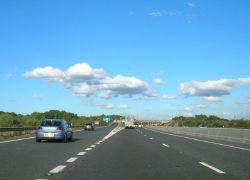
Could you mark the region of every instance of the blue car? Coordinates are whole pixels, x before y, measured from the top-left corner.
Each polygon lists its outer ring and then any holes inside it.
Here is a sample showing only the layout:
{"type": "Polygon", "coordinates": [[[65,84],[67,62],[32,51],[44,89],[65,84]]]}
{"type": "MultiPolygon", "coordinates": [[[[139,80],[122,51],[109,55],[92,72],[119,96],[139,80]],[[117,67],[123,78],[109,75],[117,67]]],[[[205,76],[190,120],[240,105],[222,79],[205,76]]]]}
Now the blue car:
{"type": "Polygon", "coordinates": [[[41,140],[60,140],[64,142],[67,142],[68,140],[72,140],[73,134],[73,132],[70,125],[63,119],[46,119],[42,121],[40,126],[37,128],[36,133],[36,142],[41,142],[41,140]]]}

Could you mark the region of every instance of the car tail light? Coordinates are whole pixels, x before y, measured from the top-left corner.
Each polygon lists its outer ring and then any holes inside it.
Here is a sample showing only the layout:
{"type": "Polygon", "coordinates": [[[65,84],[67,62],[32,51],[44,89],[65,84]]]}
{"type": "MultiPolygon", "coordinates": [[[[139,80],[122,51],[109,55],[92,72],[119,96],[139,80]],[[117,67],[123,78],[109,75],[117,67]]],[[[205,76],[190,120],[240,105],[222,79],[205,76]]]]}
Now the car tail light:
{"type": "Polygon", "coordinates": [[[57,127],[57,130],[64,131],[64,128],[62,127],[57,127]]]}

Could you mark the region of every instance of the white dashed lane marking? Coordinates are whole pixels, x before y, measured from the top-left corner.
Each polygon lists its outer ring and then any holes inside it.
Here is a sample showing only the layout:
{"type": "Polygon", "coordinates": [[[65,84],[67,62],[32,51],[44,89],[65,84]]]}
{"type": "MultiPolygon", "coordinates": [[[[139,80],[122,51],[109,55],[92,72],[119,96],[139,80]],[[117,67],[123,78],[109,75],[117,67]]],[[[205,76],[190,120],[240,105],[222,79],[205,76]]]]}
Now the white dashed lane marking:
{"type": "Polygon", "coordinates": [[[151,140],[155,139],[151,137],[152,138],[148,138],[151,140]]]}
{"type": "Polygon", "coordinates": [[[204,162],[198,162],[201,164],[206,167],[207,167],[212,170],[220,174],[224,174],[226,173],[222,171],[204,162]]]}
{"type": "Polygon", "coordinates": [[[79,158],[75,157],[73,157],[69,159],[65,162],[70,162],[70,163],[75,161],[79,158]]]}
{"type": "Polygon", "coordinates": [[[82,156],[86,154],[86,152],[80,152],[76,155],[82,156]]]}
{"type": "MultiPolygon", "coordinates": [[[[118,132],[124,128],[118,128],[118,127],[113,130],[101,140],[96,143],[95,144],[90,146],[90,147],[85,149],[85,151],[90,151],[93,149],[91,148],[97,147],[95,146],[103,142],[118,132]]],[[[50,171],[49,171],[48,175],[50,175],[58,173],[62,171],[64,171],[62,170],[68,166],[62,165],[60,165],[58,166],[50,171]]],[[[26,138],[13,140],[9,141],[0,142],[0,144],[2,143],[6,143],[15,141],[19,141],[27,139],[32,139],[35,137],[29,137],[31,138],[26,138]]],[[[65,162],[67,162],[71,163],[76,161],[79,158],[77,157],[72,157],[65,162]]],[[[88,152],[86,152],[82,151],[84,152],[80,152],[76,155],[81,156],[82,156],[86,154],[88,152]]],[[[48,180],[46,179],[35,179],[38,180],[48,180]]],[[[78,130],[81,131],[83,130],[78,130]]]]}
{"type": "Polygon", "coordinates": [[[162,145],[166,147],[169,147],[169,145],[163,143],[162,145]]]}
{"type": "Polygon", "coordinates": [[[50,171],[50,173],[55,174],[55,173],[59,173],[61,171],[65,168],[67,167],[63,165],[60,165],[50,171]]]}

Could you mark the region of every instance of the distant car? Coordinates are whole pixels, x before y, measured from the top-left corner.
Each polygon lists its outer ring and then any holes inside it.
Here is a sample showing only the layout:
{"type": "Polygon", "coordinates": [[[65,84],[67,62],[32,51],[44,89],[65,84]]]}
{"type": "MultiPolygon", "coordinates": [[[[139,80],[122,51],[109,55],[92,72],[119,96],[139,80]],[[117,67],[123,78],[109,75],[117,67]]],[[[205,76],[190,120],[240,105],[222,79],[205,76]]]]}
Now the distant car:
{"type": "Polygon", "coordinates": [[[90,123],[86,123],[84,127],[85,130],[90,130],[94,131],[95,129],[94,124],[90,123]]]}
{"type": "Polygon", "coordinates": [[[140,124],[139,123],[138,128],[142,128],[143,126],[144,125],[140,124]]]}
{"type": "Polygon", "coordinates": [[[203,124],[198,125],[199,128],[207,128],[207,126],[203,124]]]}
{"type": "Polygon", "coordinates": [[[70,125],[63,119],[46,119],[44,120],[43,120],[38,128],[37,127],[36,134],[36,142],[41,142],[41,140],[60,140],[64,142],[67,142],[68,140],[72,140],[73,134],[73,132],[70,125]]]}

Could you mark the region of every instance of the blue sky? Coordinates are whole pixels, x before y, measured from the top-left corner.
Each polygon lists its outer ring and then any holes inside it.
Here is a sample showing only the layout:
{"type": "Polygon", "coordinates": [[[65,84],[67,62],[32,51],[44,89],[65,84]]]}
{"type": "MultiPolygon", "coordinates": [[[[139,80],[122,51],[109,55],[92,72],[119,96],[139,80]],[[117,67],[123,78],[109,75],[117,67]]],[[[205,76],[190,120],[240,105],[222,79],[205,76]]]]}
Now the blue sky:
{"type": "Polygon", "coordinates": [[[141,119],[167,119],[177,115],[191,116],[197,114],[217,115],[221,117],[232,118],[250,118],[250,1],[246,0],[234,1],[190,1],[180,0],[172,1],[158,0],[128,1],[75,1],[51,1],[47,0],[39,1],[10,1],[0,1],[0,81],[1,85],[0,102],[0,110],[5,111],[27,114],[35,111],[42,112],[52,109],[64,110],[83,115],[113,114],[132,115],[141,119]]]}

